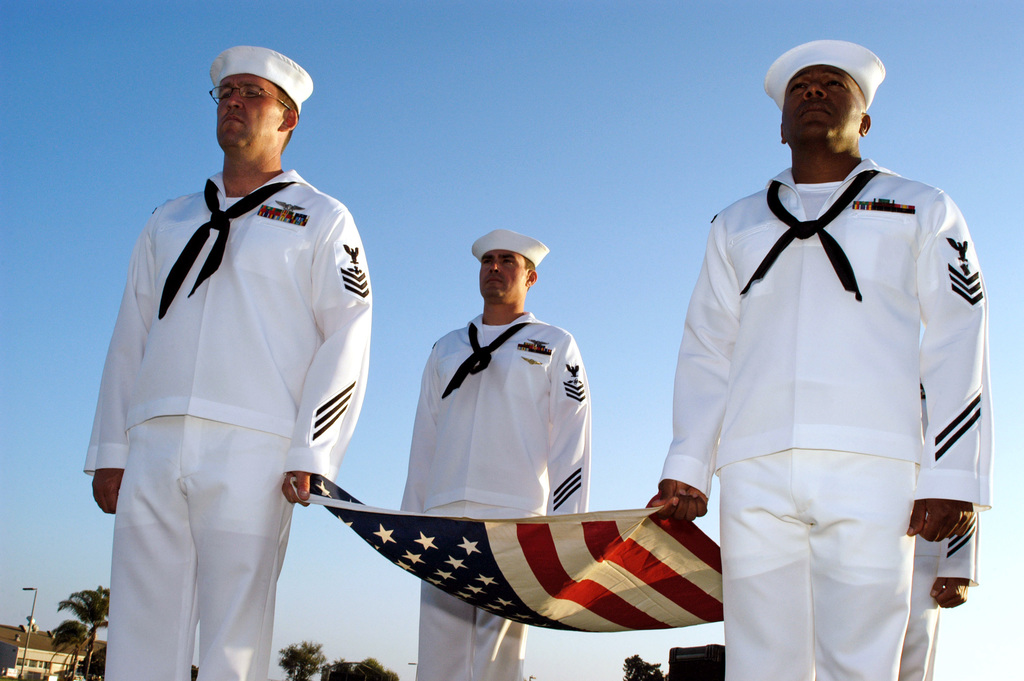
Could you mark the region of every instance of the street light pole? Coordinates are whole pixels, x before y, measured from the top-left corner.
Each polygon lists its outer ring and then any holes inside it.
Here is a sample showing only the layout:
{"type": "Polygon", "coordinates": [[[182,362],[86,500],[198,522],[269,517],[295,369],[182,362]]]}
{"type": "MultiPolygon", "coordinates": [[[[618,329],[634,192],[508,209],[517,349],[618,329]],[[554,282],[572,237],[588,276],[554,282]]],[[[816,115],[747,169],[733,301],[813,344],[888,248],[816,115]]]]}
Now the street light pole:
{"type": "Polygon", "coordinates": [[[25,647],[21,663],[19,674],[19,678],[23,678],[24,674],[24,670],[32,629],[34,622],[34,611],[38,594],[38,589],[34,587],[23,587],[23,591],[34,591],[33,602],[30,617],[28,623],[25,647]]]}

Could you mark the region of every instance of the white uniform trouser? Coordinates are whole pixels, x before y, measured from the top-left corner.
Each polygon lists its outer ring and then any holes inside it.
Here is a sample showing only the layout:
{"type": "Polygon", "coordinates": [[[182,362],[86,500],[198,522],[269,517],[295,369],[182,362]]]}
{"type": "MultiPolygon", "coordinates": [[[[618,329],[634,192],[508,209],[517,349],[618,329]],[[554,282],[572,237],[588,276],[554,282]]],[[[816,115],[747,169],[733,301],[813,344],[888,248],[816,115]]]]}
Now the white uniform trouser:
{"type": "MultiPolygon", "coordinates": [[[[527,633],[527,625],[505,619],[474,607],[424,582],[421,588],[417,681],[522,681],[527,633]]],[[[529,516],[527,512],[466,502],[457,502],[428,510],[427,514],[479,518],[510,518],[529,516]]]]}
{"type": "Polygon", "coordinates": [[[119,493],[114,533],[106,676],[109,681],[190,681],[197,623],[201,622],[199,648],[199,681],[266,681],[271,657],[276,584],[285,552],[291,519],[291,506],[280,491],[288,439],[193,417],[160,417],[130,429],[130,456],[119,493]]]}
{"type": "Polygon", "coordinates": [[[720,470],[721,497],[720,504],[727,681],[895,681],[909,610],[913,541],[907,534],[916,480],[916,464],[893,459],[834,451],[790,450],[729,464],[720,470]]]}
{"type": "Polygon", "coordinates": [[[940,559],[938,555],[916,555],[914,559],[914,567],[910,617],[901,657],[899,681],[931,681],[933,677],[940,608],[930,592],[937,578],[940,559]]]}

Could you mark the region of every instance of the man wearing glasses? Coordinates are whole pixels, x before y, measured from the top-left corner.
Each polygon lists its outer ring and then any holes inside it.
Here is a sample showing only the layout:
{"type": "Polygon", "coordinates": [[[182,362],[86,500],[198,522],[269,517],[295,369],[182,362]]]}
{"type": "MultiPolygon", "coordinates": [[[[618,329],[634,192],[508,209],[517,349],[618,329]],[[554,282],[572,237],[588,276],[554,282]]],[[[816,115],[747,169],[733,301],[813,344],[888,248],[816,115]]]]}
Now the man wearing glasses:
{"type": "Polygon", "coordinates": [[[281,156],[314,85],[304,69],[279,53],[260,47],[232,47],[218,56],[211,67],[212,97],[217,103],[217,140],[224,152],[223,171],[208,180],[204,191],[169,201],[155,210],[136,244],[103,375],[85,471],[93,476],[94,497],[103,511],[115,514],[107,676],[112,681],[189,681],[199,622],[199,680],[266,680],[270,662],[276,583],[286,548],[293,503],[308,500],[310,473],[335,477],[359,414],[366,385],[372,300],[363,246],[350,213],[341,203],[311,187],[294,170],[282,171],[281,156]]]}

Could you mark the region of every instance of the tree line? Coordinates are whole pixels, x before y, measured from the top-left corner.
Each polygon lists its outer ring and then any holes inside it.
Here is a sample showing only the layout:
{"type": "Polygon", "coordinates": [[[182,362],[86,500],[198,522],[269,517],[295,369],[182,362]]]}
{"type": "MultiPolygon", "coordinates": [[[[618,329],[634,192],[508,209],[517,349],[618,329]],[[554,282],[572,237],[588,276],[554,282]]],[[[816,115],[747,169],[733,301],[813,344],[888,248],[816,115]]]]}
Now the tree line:
{"type": "Polygon", "coordinates": [[[384,666],[376,658],[369,657],[359,662],[348,662],[341,657],[328,664],[322,649],[322,644],[303,640],[301,643],[289,645],[279,651],[279,664],[286,672],[288,681],[314,681],[315,675],[319,673],[321,681],[399,681],[399,675],[394,671],[384,666]]]}
{"type": "MultiPolygon", "coordinates": [[[[101,585],[94,589],[75,592],[58,604],[58,611],[69,611],[74,617],[61,622],[52,632],[52,644],[55,651],[71,653],[72,658],[61,674],[63,680],[72,679],[82,657],[81,672],[86,679],[103,676],[105,663],[105,650],[97,654],[96,647],[98,631],[108,625],[109,601],[109,589],[101,585]]],[[[319,674],[319,681],[399,681],[399,675],[370,656],[359,662],[349,662],[340,657],[329,664],[321,643],[302,641],[279,650],[279,664],[286,673],[288,681],[318,681],[315,677],[319,674]]],[[[624,681],[663,681],[665,677],[658,664],[647,663],[637,654],[623,661],[624,681]]],[[[193,679],[197,670],[193,666],[193,679]]]]}

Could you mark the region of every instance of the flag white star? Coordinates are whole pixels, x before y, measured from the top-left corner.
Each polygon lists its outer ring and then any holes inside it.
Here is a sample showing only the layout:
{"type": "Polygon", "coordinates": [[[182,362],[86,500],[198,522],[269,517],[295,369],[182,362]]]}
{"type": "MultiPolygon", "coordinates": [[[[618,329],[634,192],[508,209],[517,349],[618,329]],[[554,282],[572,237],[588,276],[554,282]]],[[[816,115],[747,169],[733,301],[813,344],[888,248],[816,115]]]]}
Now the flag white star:
{"type": "Polygon", "coordinates": [[[409,551],[407,551],[402,558],[409,561],[414,564],[422,562],[421,554],[413,554],[409,551]]]}
{"type": "Polygon", "coordinates": [[[413,541],[422,545],[425,551],[431,548],[437,548],[435,544],[433,543],[434,537],[427,537],[420,531],[420,538],[413,541]]]}
{"type": "Polygon", "coordinates": [[[483,582],[485,586],[488,586],[495,583],[494,579],[483,575],[479,575],[475,580],[483,582]]]}
{"type": "Polygon", "coordinates": [[[451,556],[449,556],[448,560],[444,561],[446,563],[451,565],[454,569],[458,569],[464,567],[464,561],[455,558],[451,556]]]}
{"type": "Polygon", "coordinates": [[[391,537],[393,530],[385,530],[381,523],[377,532],[371,533],[381,538],[382,544],[386,545],[388,542],[397,543],[391,537]]]}
{"type": "Polygon", "coordinates": [[[467,585],[467,587],[466,588],[474,594],[478,594],[482,592],[484,588],[480,587],[471,585],[467,585]]]}
{"type": "Polygon", "coordinates": [[[459,547],[464,549],[469,556],[474,553],[481,552],[476,547],[479,542],[471,542],[463,536],[463,543],[458,545],[459,547]]]}
{"type": "Polygon", "coordinates": [[[435,574],[443,579],[451,579],[453,576],[451,572],[447,572],[439,569],[435,574]]]}
{"type": "Polygon", "coordinates": [[[318,481],[316,489],[321,496],[328,498],[332,498],[330,492],[327,488],[322,479],[318,481]]]}
{"type": "Polygon", "coordinates": [[[513,602],[498,597],[497,602],[501,607],[507,607],[513,604],[513,602]]]}

